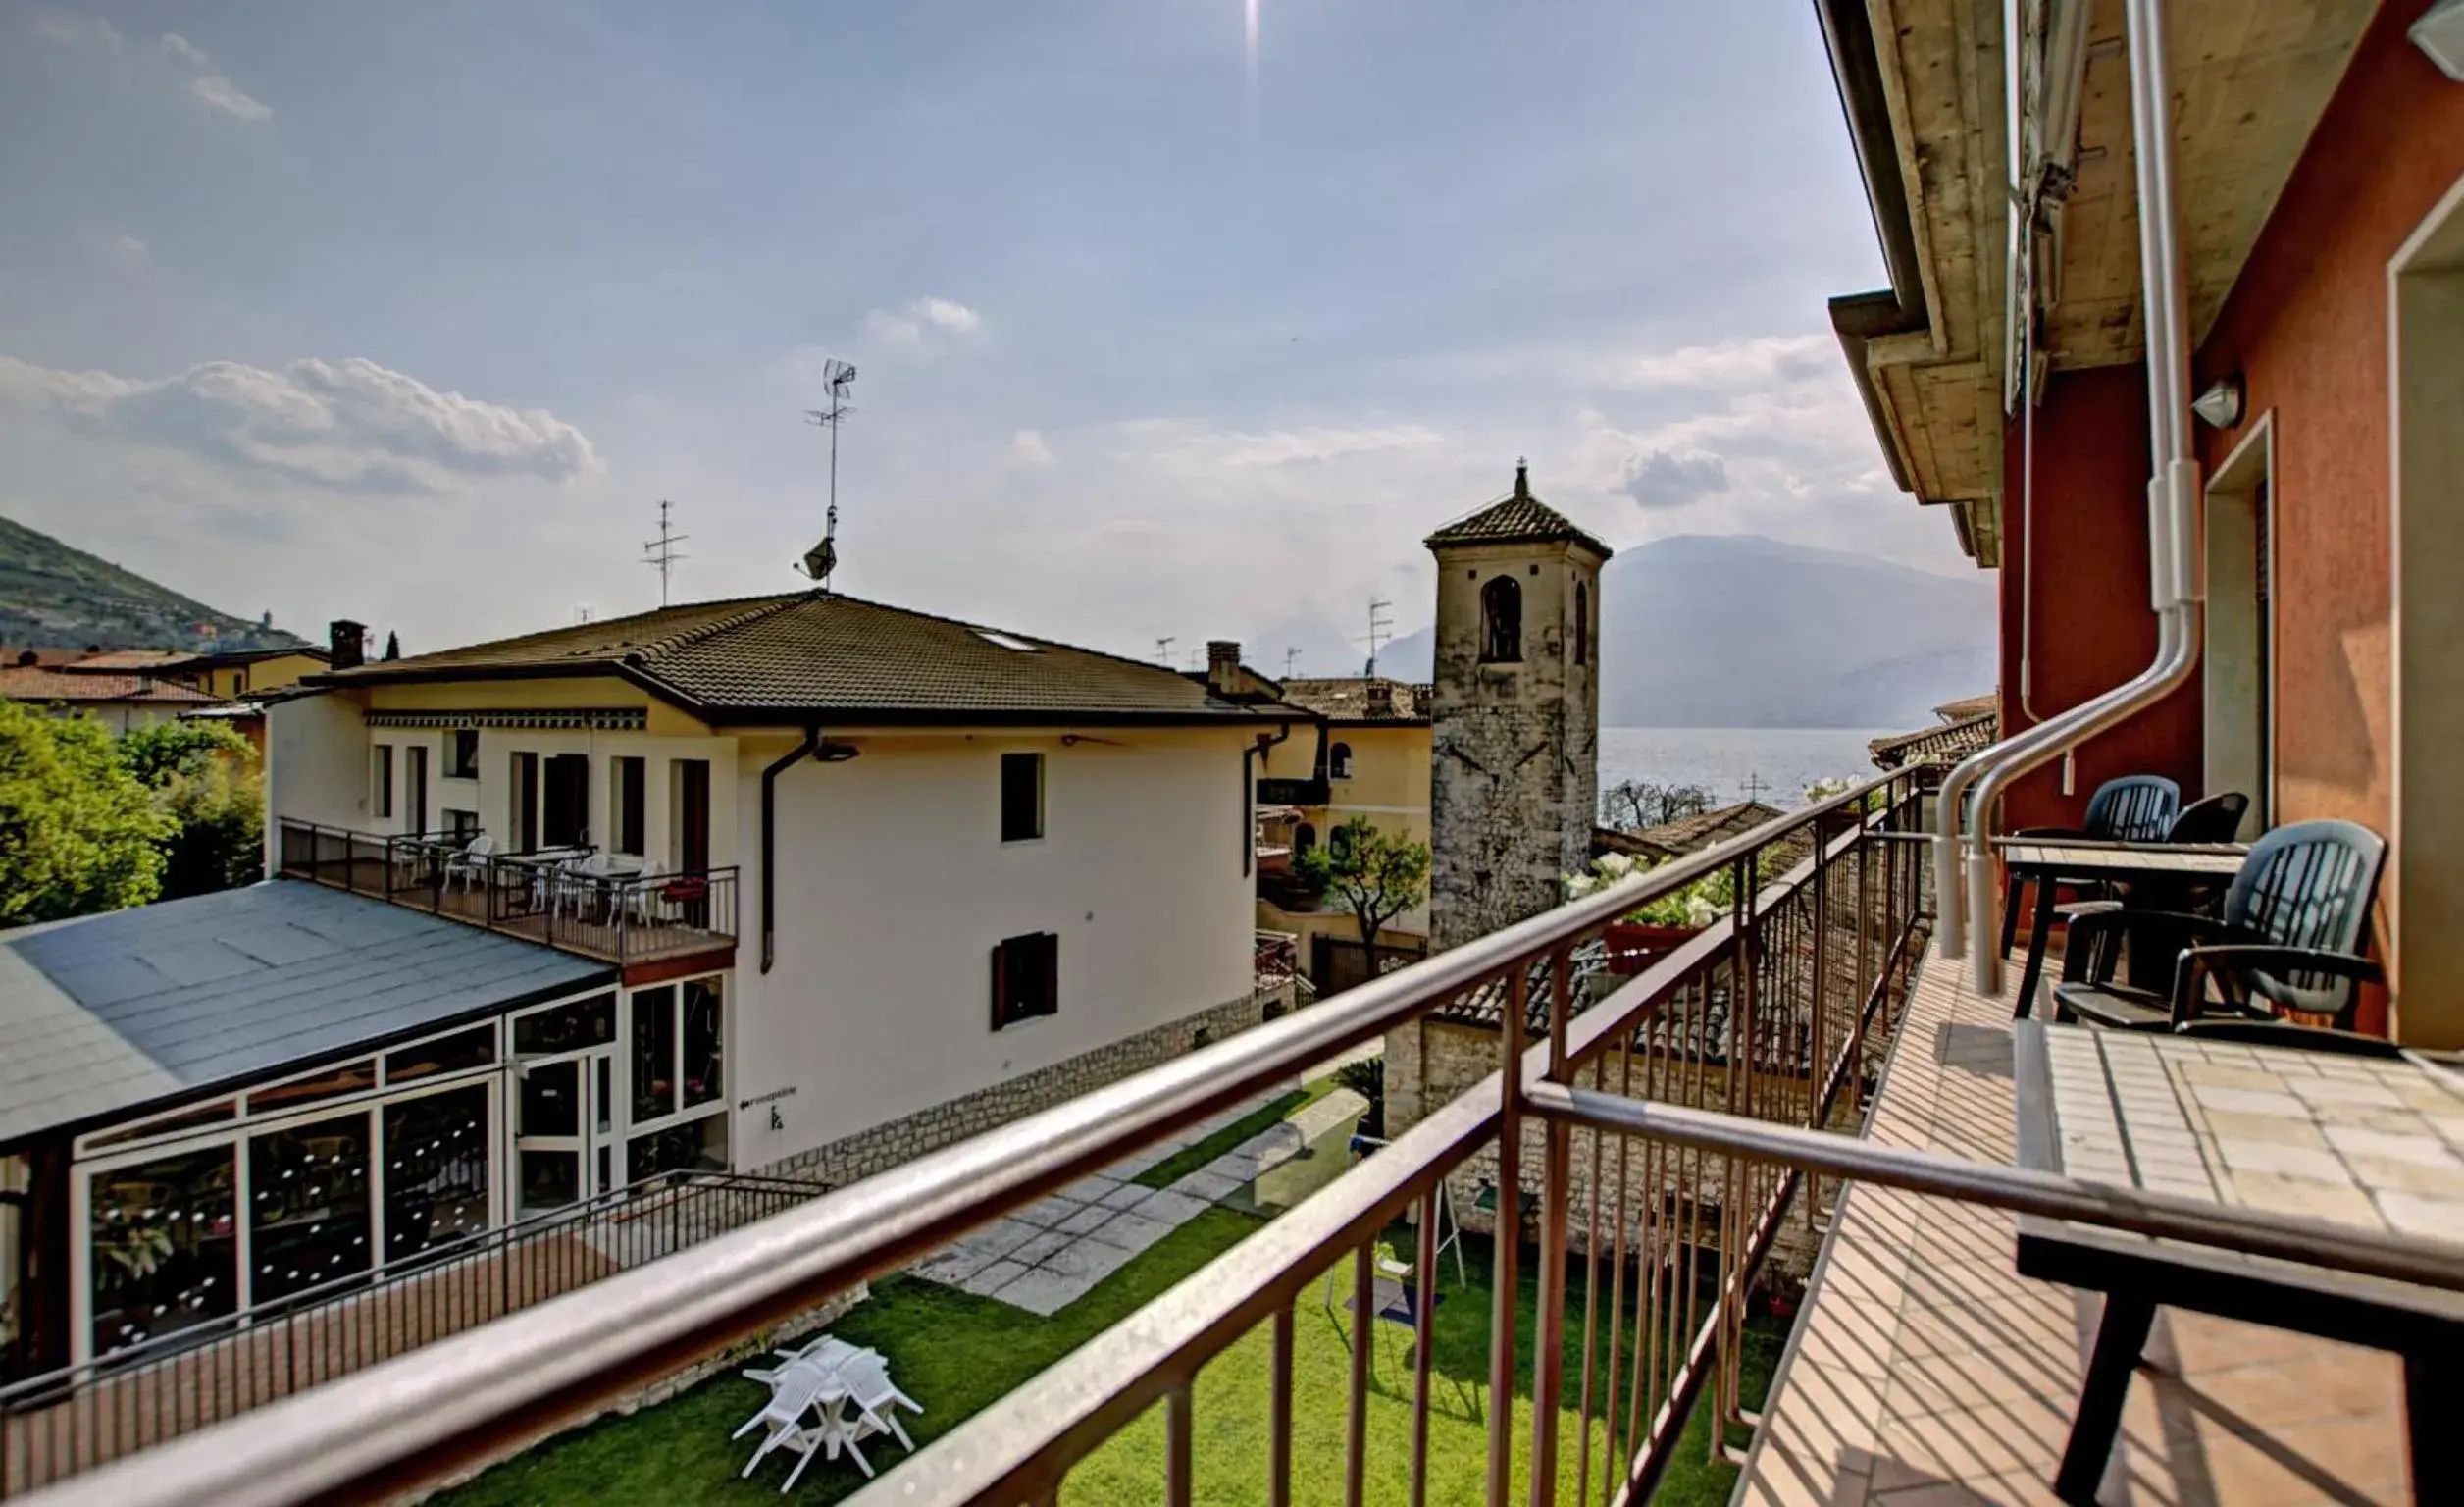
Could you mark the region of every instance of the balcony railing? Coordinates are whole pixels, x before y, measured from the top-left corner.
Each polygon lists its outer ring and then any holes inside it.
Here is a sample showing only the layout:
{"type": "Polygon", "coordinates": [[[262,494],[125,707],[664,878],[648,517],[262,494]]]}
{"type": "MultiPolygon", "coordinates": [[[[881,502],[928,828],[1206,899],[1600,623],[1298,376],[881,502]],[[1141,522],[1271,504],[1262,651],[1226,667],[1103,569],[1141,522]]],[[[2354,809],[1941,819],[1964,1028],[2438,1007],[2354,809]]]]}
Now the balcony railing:
{"type": "Polygon", "coordinates": [[[0,1499],[18,1495],[238,1415],[731,1231],[828,1192],[825,1183],[680,1170],[503,1226],[450,1240],[379,1269],[312,1286],[284,1298],[0,1387],[0,1499]]]}
{"type": "Polygon", "coordinates": [[[593,874],[581,870],[582,852],[570,850],[505,855],[472,854],[467,837],[373,834],[284,818],[279,824],[279,872],[625,965],[729,950],[737,940],[739,872],[733,865],[686,874],[593,874]]]}
{"type": "Polygon", "coordinates": [[[1326,805],[1329,798],[1329,784],[1323,777],[1261,777],[1256,781],[1255,798],[1261,805],[1319,806],[1326,805]]]}
{"type": "MultiPolygon", "coordinates": [[[[1431,1112],[1363,1163],[1052,1368],[889,1471],[858,1499],[868,1503],[1052,1503],[1071,1467],[1160,1403],[1164,1465],[1152,1499],[1184,1504],[1193,1496],[1194,1380],[1208,1361],[1254,1330],[1271,1332],[1266,1500],[1289,1501],[1295,1404],[1342,1414],[1347,1499],[1363,1500],[1374,1323],[1353,1324],[1343,1394],[1303,1398],[1295,1375],[1294,1310],[1332,1270],[1349,1276],[1358,1313],[1375,1310],[1376,1244],[1400,1217],[1416,1212],[1419,1290],[1435,1291],[1440,1184],[1496,1177],[1501,1212],[1535,1190],[1536,1331],[1520,1342],[1515,1219],[1497,1242],[1487,1370],[1485,1500],[1498,1505],[1526,1458],[1535,1502],[1647,1499],[1695,1408],[1739,1420],[1739,1336],[1758,1264],[1788,1226],[1815,1220],[1842,1178],[2461,1288],[2464,1265],[2434,1244],[1865,1143],[1851,1134],[1903,1004],[1925,914],[1915,776],[1902,771],[1199,1052],[700,1245],[690,1262],[658,1261],[216,1430],[66,1483],[56,1501],[180,1507],[194,1499],[284,1503],[396,1492],[436,1481],[895,1268],[1349,1048],[1416,1021],[1495,1018],[1499,1070],[1431,1112]],[[1575,953],[1636,905],[1725,869],[1736,890],[1727,915],[1630,980],[1578,983],[1575,953]],[[1763,855],[1793,836],[1811,853],[1777,878],[1761,875],[1763,855]]],[[[1464,1494],[1460,1481],[1430,1482],[1431,1307],[1419,1305],[1411,1385],[1410,1500],[1464,1494]]]]}

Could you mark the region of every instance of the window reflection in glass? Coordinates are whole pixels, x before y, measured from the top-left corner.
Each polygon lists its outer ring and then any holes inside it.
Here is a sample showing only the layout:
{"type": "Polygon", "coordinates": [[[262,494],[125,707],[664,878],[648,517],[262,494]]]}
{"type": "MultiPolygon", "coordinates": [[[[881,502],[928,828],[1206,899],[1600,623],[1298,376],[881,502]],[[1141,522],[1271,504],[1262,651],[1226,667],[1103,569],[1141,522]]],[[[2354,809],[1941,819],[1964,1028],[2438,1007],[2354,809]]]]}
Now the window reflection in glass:
{"type": "Polygon", "coordinates": [[[365,1271],[370,1265],[369,1116],[364,1111],[252,1136],[248,1142],[252,1244],[251,1302],[260,1304],[365,1271]]]}
{"type": "Polygon", "coordinates": [[[515,1052],[522,1055],[550,1055],[612,1042],[615,1038],[614,994],[601,994],[515,1019],[515,1052]]]}
{"type": "Polygon", "coordinates": [[[384,1107],[385,1259],[390,1264],[486,1229],[488,1222],[489,1141],[487,1087],[477,1084],[384,1107]]]}
{"type": "Polygon", "coordinates": [[[253,1091],[247,1097],[247,1113],[253,1117],[300,1107],[321,1100],[373,1089],[377,1083],[376,1064],[373,1059],[361,1059],[311,1077],[253,1091]]]}
{"type": "Polygon", "coordinates": [[[581,1082],[579,1063],[571,1060],[530,1065],[520,1079],[518,1134],[525,1136],[575,1136],[581,1133],[581,1082]]]}
{"type": "Polygon", "coordinates": [[[524,1150],[520,1155],[521,1202],[523,1212],[527,1214],[552,1209],[575,1202],[580,1196],[580,1153],[573,1151],[549,1151],[524,1150]]]}
{"type": "Polygon", "coordinates": [[[93,1296],[92,1346],[96,1353],[122,1348],[232,1313],[237,1306],[234,1159],[228,1145],[95,1174],[90,1185],[89,1231],[93,1296]]]}
{"type": "Polygon", "coordinates": [[[683,1071],[684,1105],[689,1108],[715,1101],[724,1095],[724,1059],[722,979],[715,976],[688,981],[683,987],[683,1071]]]}
{"type": "Polygon", "coordinates": [[[633,1024],[632,1057],[633,1120],[638,1123],[673,1114],[677,1109],[675,1080],[676,990],[672,986],[637,991],[632,998],[633,1024]]]}
{"type": "Polygon", "coordinates": [[[389,1053],[385,1060],[385,1082],[392,1085],[492,1064],[496,1056],[496,1027],[493,1023],[389,1053]]]}
{"type": "Polygon", "coordinates": [[[627,1145],[628,1183],[638,1183],[663,1172],[683,1170],[725,1171],[728,1166],[727,1138],[729,1116],[719,1114],[633,1138],[627,1145]]]}

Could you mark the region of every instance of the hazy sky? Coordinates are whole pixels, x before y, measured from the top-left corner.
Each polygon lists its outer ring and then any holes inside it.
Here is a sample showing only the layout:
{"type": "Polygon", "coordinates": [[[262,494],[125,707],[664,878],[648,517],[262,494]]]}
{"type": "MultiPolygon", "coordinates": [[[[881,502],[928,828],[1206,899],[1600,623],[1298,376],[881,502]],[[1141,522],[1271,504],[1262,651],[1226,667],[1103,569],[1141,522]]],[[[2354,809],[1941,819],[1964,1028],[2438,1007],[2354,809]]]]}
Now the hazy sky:
{"type": "Polygon", "coordinates": [[[822,525],[826,437],[801,422],[829,354],[861,366],[841,460],[843,590],[1125,651],[1239,635],[1257,663],[1333,672],[1373,593],[1408,632],[1429,617],[1428,529],[1504,492],[1525,453],[1539,494],[1619,546],[1675,533],[1753,531],[1963,572],[1947,522],[1891,489],[1825,320],[1823,298],[1884,281],[1811,6],[1804,1],[1262,0],[1253,55],[1242,0],[850,4],[101,4],[0,2],[0,509],[215,603],[312,633],[337,614],[397,630],[412,650],[656,604],[640,549],[667,496],[689,535],[679,598],[783,591],[822,525]]]}

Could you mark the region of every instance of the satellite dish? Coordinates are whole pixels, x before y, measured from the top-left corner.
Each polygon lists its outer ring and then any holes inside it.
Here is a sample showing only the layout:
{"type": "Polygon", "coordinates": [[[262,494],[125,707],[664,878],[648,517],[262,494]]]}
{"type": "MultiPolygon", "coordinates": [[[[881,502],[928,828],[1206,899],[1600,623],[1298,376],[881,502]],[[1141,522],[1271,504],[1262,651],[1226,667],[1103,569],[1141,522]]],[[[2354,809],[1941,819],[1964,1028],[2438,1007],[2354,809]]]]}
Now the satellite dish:
{"type": "Polygon", "coordinates": [[[803,574],[817,582],[826,582],[836,563],[836,549],[834,540],[826,537],[803,556],[800,565],[803,574]]]}

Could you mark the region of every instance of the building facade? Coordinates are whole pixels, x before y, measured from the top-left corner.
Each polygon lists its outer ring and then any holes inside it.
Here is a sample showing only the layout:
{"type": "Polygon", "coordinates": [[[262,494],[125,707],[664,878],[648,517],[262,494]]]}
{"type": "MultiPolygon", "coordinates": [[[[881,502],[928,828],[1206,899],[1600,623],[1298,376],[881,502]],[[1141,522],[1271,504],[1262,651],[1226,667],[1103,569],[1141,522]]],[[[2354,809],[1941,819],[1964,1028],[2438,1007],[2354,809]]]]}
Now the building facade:
{"type": "Polygon", "coordinates": [[[1611,549],[1531,494],[1526,470],[1518,465],[1513,494],[1430,535],[1426,542],[1437,561],[1434,686],[1431,718],[1431,941],[1441,951],[1559,904],[1564,876],[1585,870],[1597,812],[1599,572],[1611,549]]]}

